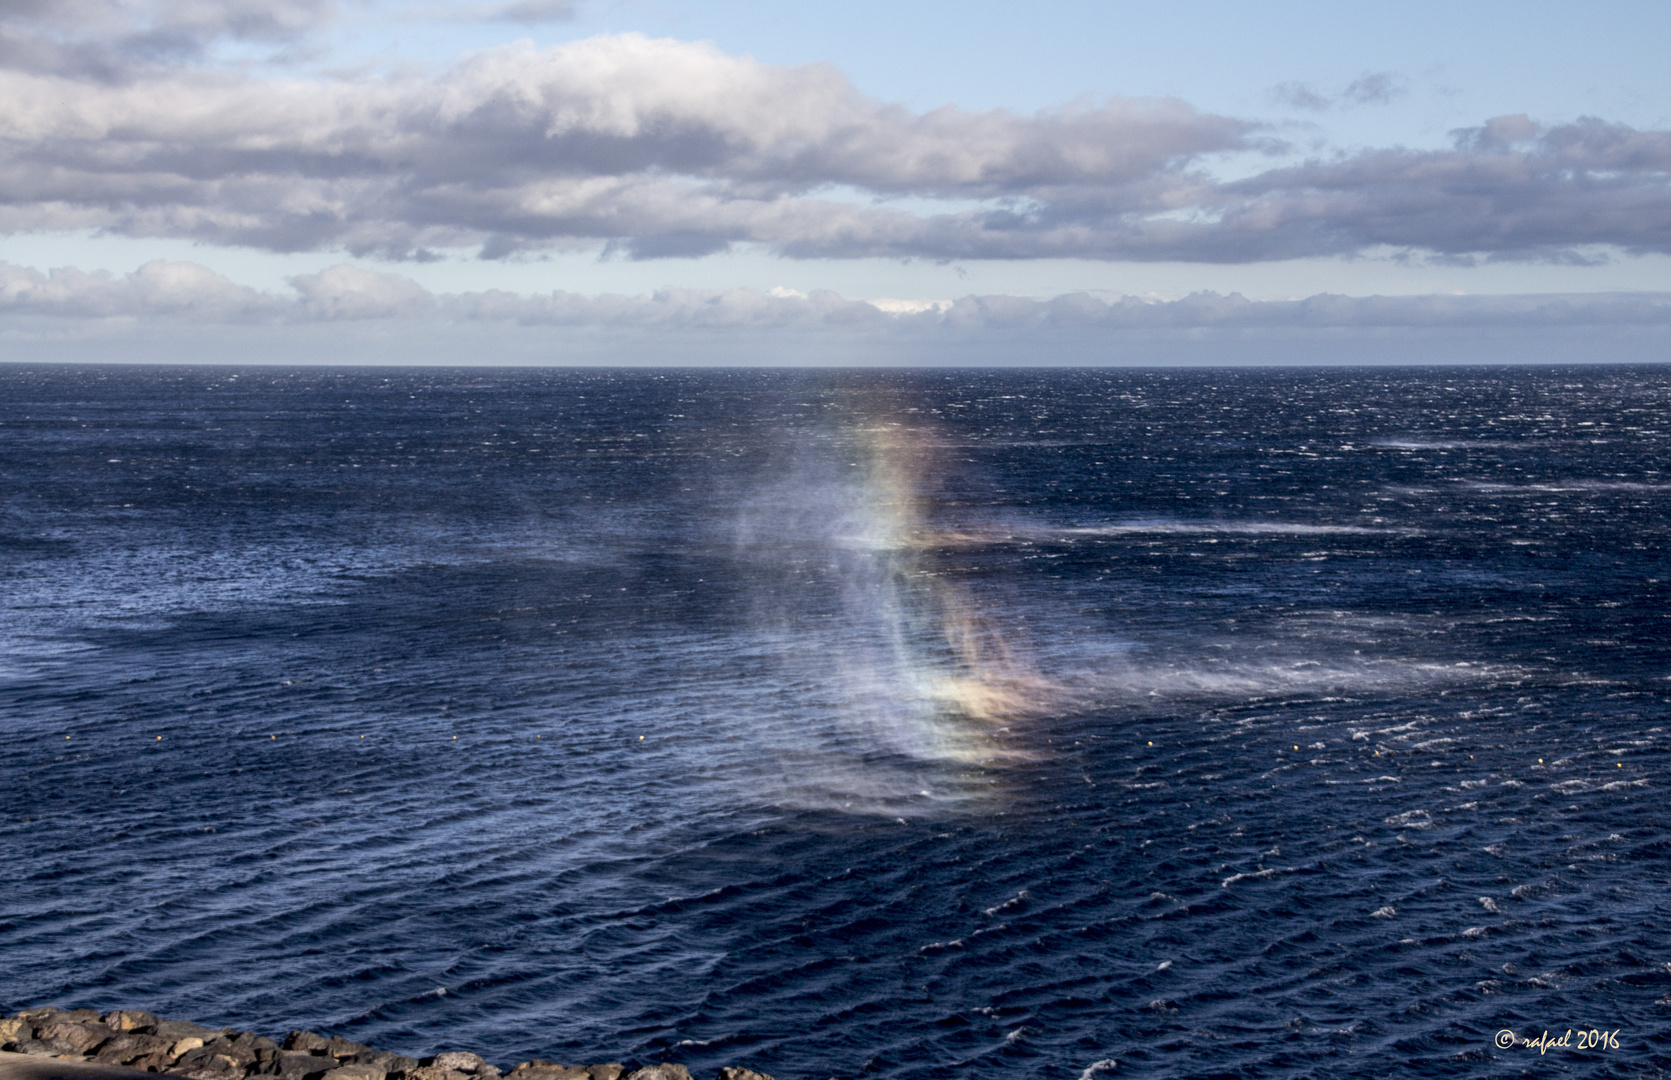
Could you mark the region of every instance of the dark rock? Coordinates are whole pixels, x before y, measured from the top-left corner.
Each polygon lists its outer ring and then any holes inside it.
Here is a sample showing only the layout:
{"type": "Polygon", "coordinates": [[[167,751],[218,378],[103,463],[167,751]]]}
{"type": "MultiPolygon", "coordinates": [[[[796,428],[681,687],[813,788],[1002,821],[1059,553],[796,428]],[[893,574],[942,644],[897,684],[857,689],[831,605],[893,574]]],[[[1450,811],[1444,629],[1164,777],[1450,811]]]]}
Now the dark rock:
{"type": "Polygon", "coordinates": [[[201,1047],[187,1051],[167,1071],[172,1074],[186,1076],[194,1080],[226,1080],[243,1077],[256,1062],[253,1051],[233,1046],[232,1040],[223,1037],[201,1047]]]}
{"type": "Polygon", "coordinates": [[[241,1054],[252,1056],[254,1061],[261,1063],[276,1061],[280,1052],[278,1045],[272,1040],[246,1031],[236,1033],[231,1039],[231,1046],[241,1054]]]}
{"type": "Polygon", "coordinates": [[[299,1051],[324,1055],[329,1053],[330,1040],[315,1033],[304,1031],[292,1031],[286,1036],[281,1045],[284,1050],[299,1051]]]}
{"type": "Polygon", "coordinates": [[[148,1012],[136,1010],[117,1010],[104,1015],[103,1022],[117,1032],[134,1032],[154,1028],[158,1021],[156,1016],[148,1012]]]}
{"type": "Polygon", "coordinates": [[[664,1063],[643,1067],[629,1074],[626,1080],[694,1080],[686,1067],[680,1064],[664,1063]]]}
{"type": "Polygon", "coordinates": [[[101,1046],[95,1058],[101,1063],[125,1065],[146,1056],[167,1054],[172,1045],[168,1040],[151,1035],[139,1033],[117,1034],[101,1046]]]}
{"type": "MultiPolygon", "coordinates": [[[[44,1040],[60,1039],[71,1044],[78,1053],[85,1055],[91,1053],[117,1033],[100,1022],[76,1022],[62,1016],[51,1023],[41,1025],[36,1031],[36,1038],[44,1040]]],[[[76,1012],[91,1012],[91,1010],[79,1010],[76,1012]]]]}
{"type": "Polygon", "coordinates": [[[84,1008],[82,1009],[75,1009],[63,1014],[60,1019],[72,1022],[89,1023],[103,1023],[103,1015],[96,1010],[84,1008]]]}
{"type": "Polygon", "coordinates": [[[314,1080],[338,1065],[334,1059],[301,1051],[286,1050],[280,1052],[273,1075],[281,1076],[287,1080],[314,1080]]]}
{"type": "Polygon", "coordinates": [[[14,1052],[38,1056],[81,1056],[73,1045],[61,1039],[47,1039],[26,1038],[17,1040],[7,1047],[14,1052]]]}
{"type": "Polygon", "coordinates": [[[770,1075],[758,1073],[746,1068],[729,1066],[722,1068],[719,1072],[717,1080],[774,1080],[770,1075]]]}
{"type": "Polygon", "coordinates": [[[127,1063],[128,1068],[150,1072],[161,1072],[167,1069],[175,1060],[175,1056],[168,1050],[163,1050],[137,1058],[127,1063]]]}
{"type": "Polygon", "coordinates": [[[178,1064],[165,1070],[170,1075],[184,1077],[188,1080],[234,1080],[244,1075],[231,1060],[222,1055],[214,1055],[207,1061],[188,1065],[178,1064]]]}

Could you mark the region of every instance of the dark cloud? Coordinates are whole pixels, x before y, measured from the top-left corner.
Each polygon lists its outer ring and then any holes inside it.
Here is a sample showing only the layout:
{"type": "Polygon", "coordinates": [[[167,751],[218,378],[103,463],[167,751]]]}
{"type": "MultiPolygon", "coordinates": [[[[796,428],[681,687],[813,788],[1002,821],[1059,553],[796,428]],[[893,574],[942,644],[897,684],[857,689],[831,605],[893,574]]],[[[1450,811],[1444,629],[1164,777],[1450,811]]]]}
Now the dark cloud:
{"type": "Polygon", "coordinates": [[[1271,171],[1225,187],[1225,213],[1215,227],[1217,237],[1195,236],[1214,248],[1240,244],[1265,253],[1334,254],[1383,245],[1455,255],[1559,259],[1586,245],[1609,245],[1633,252],[1671,252],[1671,132],[1638,130],[1593,119],[1552,127],[1542,127],[1522,116],[1498,118],[1481,127],[1455,133],[1455,149],[1438,151],[1377,151],[1271,171]]]}
{"type": "MultiPolygon", "coordinates": [[[[1250,122],[1203,113],[1177,101],[1113,101],[1031,114],[946,108],[920,114],[864,96],[830,66],[778,67],[724,54],[710,46],[621,35],[539,50],[525,44],[481,53],[436,77],[261,80],[215,69],[150,69],[112,83],[66,71],[0,70],[0,231],[98,228],[137,237],[176,237],[284,251],[335,249],[407,259],[464,247],[489,258],[542,249],[588,247],[634,258],[705,255],[747,242],[794,257],[1078,258],[1231,262],[1352,254],[1380,247],[1457,260],[1591,258],[1598,249],[1671,252],[1671,134],[1590,120],[1549,127],[1523,117],[1496,117],[1439,150],[1374,150],[1284,165],[1227,184],[1209,172],[1219,154],[1261,152],[1269,134],[1250,122]]],[[[193,35],[279,36],[328,16],[325,0],[187,4],[144,9],[193,35]]],[[[1396,90],[1392,75],[1365,75],[1347,94],[1372,102],[1396,90]]],[[[79,0],[123,26],[119,0],[79,0]]],[[[17,19],[41,21],[43,6],[12,5],[17,19]]]]}
{"type": "Polygon", "coordinates": [[[129,79],[149,70],[202,61],[218,43],[229,41],[277,46],[290,45],[335,19],[335,0],[38,0],[6,0],[0,4],[0,69],[56,74],[108,82],[129,79]]]}
{"type": "Polygon", "coordinates": [[[487,17],[501,21],[536,22],[570,21],[575,17],[577,6],[576,0],[517,0],[513,2],[494,6],[488,10],[487,17]]]}

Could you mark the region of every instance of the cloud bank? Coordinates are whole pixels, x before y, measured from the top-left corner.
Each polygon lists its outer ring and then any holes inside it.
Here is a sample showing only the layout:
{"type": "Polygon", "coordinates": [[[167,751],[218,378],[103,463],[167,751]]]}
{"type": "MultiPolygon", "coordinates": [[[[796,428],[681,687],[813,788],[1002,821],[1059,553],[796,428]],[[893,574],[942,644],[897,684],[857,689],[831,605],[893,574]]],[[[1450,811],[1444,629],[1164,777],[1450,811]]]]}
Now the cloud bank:
{"type": "Polygon", "coordinates": [[[1197,293],[1171,302],[1134,297],[1103,298],[1081,293],[1042,299],[1002,295],[973,295],[953,300],[850,299],[830,291],[664,289],[646,294],[511,293],[499,290],[435,294],[403,275],[375,272],[347,264],[290,279],[289,291],[263,291],[241,285],[197,264],[156,261],[124,276],[62,269],[47,273],[0,262],[0,316],[243,325],[285,325],[377,321],[443,324],[512,324],[531,327],[603,328],[652,331],[817,329],[902,335],[997,330],[1186,331],[1204,329],[1283,329],[1492,327],[1671,327],[1671,294],[1587,294],[1536,296],[1461,296],[1353,297],[1325,294],[1297,300],[1251,301],[1238,294],[1197,293]]]}
{"type": "MultiPolygon", "coordinates": [[[[698,256],[744,243],[796,258],[1180,260],[1219,263],[1346,255],[1389,248],[1455,259],[1583,259],[1600,249],[1671,253],[1671,133],[1590,120],[1552,126],[1505,116],[1459,132],[1447,149],[1376,149],[1284,164],[1228,181],[1213,175],[1226,156],[1282,152],[1268,129],[1171,100],[1113,100],[1029,114],[945,108],[921,113],[863,95],[831,66],[772,66],[699,44],[622,34],[542,49],[522,44],[484,51],[432,76],[261,78],[224,65],[151,62],[145,58],[200,54],[216,41],[286,41],[332,16],[326,0],[145,5],[89,0],[61,7],[28,0],[0,8],[0,97],[0,232],[97,229],[134,237],[172,237],[280,251],[329,250],[406,259],[466,248],[491,259],[529,250],[599,248],[625,257],[698,256]]],[[[1348,87],[1346,98],[1373,103],[1398,90],[1391,76],[1374,75],[1348,87]]],[[[494,6],[507,16],[562,17],[566,3],[494,6]]]]}

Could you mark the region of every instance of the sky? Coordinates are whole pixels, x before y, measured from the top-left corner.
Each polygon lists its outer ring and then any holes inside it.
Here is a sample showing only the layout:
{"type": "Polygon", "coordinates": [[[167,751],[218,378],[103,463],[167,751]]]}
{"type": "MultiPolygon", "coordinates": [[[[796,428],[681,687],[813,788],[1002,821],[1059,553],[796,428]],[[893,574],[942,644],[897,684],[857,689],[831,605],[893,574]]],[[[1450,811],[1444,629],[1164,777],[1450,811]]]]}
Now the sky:
{"type": "Polygon", "coordinates": [[[0,359],[292,363],[1327,363],[1660,361],[1671,355],[1671,10],[1662,3],[1093,3],[780,3],[755,0],[0,0],[0,359]]]}

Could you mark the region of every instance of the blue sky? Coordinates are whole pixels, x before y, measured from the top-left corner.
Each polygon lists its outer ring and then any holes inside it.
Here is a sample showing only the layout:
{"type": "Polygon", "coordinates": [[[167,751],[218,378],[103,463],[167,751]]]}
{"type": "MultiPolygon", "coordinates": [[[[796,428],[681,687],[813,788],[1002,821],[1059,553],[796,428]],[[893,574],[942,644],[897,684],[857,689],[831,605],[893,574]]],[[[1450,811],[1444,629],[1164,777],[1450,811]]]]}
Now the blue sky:
{"type": "Polygon", "coordinates": [[[394,342],[424,323],[413,358],[442,363],[453,341],[503,340],[507,356],[660,359],[699,352],[759,359],[820,334],[829,354],[910,362],[914,351],[993,355],[1035,340],[1088,363],[1185,355],[1233,363],[1250,334],[1289,335],[1304,358],[1338,356],[1338,341],[1403,335],[1412,355],[1467,355],[1462,329],[1548,343],[1532,295],[1562,294],[1575,351],[1604,339],[1620,358],[1659,359],[1671,285],[1671,7],[1660,4],[1053,3],[782,4],[755,0],[428,0],[73,0],[9,5],[0,15],[0,77],[14,106],[0,166],[0,329],[17,357],[110,357],[123,346],[199,360],[236,346],[268,358],[319,359],[308,326],[331,321],[356,341],[394,342]],[[1342,309],[1295,306],[1318,294],[1409,299],[1405,308],[1342,309]],[[1179,304],[1203,291],[1268,305],[1244,311],[1179,304]],[[1146,329],[1113,312],[1125,296],[1158,306],[1146,329]],[[1421,307],[1424,297],[1522,299],[1471,309],[1421,307]],[[974,297],[992,302],[954,327],[951,303],[974,297]],[[1167,334],[1218,337],[1217,348],[1166,346],[1167,334]],[[1039,307],[1081,293],[1101,308],[1039,307]],[[830,294],[872,307],[852,310],[807,299],[830,294]]]}

